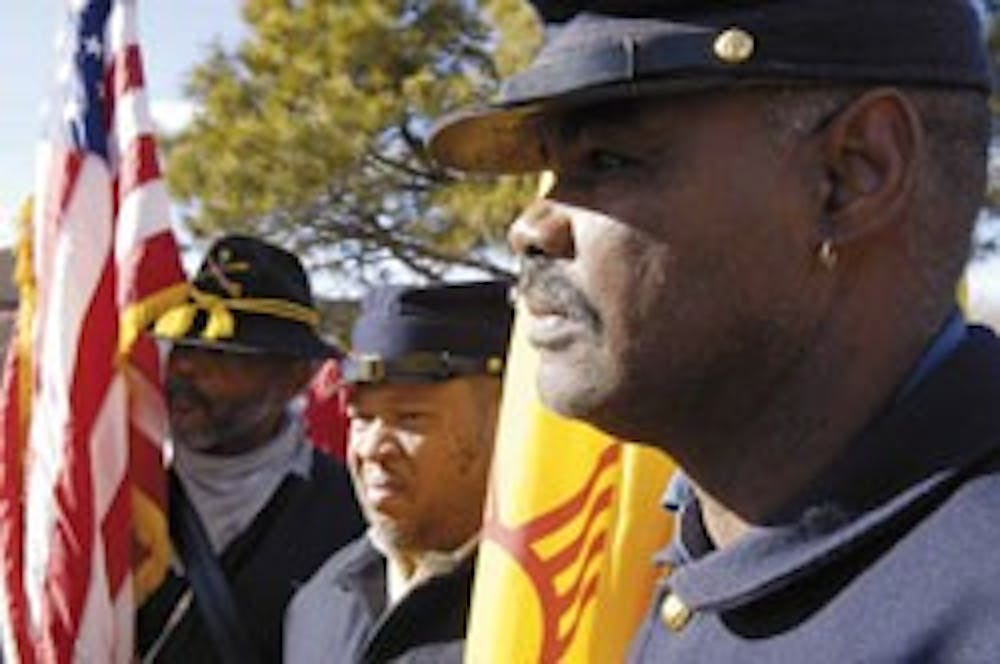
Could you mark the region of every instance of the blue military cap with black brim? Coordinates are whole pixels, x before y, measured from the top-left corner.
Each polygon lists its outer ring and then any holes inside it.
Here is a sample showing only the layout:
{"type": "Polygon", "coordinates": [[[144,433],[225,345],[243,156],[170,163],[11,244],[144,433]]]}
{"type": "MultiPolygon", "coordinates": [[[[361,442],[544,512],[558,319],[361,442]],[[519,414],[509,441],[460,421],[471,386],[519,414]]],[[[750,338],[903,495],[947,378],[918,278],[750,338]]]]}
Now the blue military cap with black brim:
{"type": "Polygon", "coordinates": [[[444,118],[431,130],[427,149],[443,165],[467,171],[512,173],[542,170],[547,164],[538,135],[537,120],[544,115],[614,100],[700,91],[750,84],[784,83],[883,84],[974,89],[989,94],[991,74],[978,15],[968,0],[590,0],[534,0],[546,27],[546,44],[529,68],[504,82],[498,101],[484,108],[465,110],[444,118]]]}
{"type": "Polygon", "coordinates": [[[373,289],[363,300],[360,314],[352,330],[352,349],[342,368],[345,380],[353,384],[410,383],[436,382],[469,375],[502,376],[513,318],[510,294],[511,284],[505,281],[486,281],[423,287],[387,286],[373,289]]]}
{"type": "Polygon", "coordinates": [[[208,251],[196,275],[190,282],[187,302],[169,309],[154,324],[153,334],[181,345],[241,354],[266,354],[308,359],[342,357],[343,353],[319,335],[320,316],[315,306],[308,278],[299,259],[288,251],[253,237],[231,234],[216,240],[208,251]]]}

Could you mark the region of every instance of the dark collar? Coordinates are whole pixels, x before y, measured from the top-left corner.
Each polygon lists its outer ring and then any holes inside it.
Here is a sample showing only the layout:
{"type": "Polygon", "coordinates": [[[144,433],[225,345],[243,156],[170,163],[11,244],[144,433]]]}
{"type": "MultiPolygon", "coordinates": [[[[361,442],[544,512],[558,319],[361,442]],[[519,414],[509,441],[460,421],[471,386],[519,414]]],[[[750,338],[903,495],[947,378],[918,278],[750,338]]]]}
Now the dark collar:
{"type": "Polygon", "coordinates": [[[671,589],[693,610],[725,610],[759,599],[807,575],[820,561],[832,561],[953,481],[967,468],[995,452],[1000,440],[1000,418],[993,414],[1000,397],[1000,343],[989,330],[972,327],[959,347],[906,395],[894,403],[853,440],[821,477],[792,501],[781,513],[795,517],[776,517],[769,525],[755,528],[735,544],[721,551],[713,550],[702,525],[697,502],[688,502],[681,510],[677,537],[663,557],[678,568],[669,579],[671,589]]]}

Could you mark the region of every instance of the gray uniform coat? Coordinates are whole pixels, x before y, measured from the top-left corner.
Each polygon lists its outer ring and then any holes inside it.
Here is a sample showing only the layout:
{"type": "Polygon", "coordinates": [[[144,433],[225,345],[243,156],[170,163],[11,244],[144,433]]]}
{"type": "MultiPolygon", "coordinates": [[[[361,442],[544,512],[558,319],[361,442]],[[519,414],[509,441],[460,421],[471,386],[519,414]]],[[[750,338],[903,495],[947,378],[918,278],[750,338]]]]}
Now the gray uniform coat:
{"type": "Polygon", "coordinates": [[[285,617],[285,661],[293,664],[402,662],[444,664],[462,661],[475,558],[472,554],[450,573],[430,578],[415,587],[393,607],[387,607],[386,580],[386,561],[366,537],[361,537],[331,558],[295,596],[285,617]]]}
{"type": "Polygon", "coordinates": [[[1000,660],[1000,341],[984,329],[970,328],[964,341],[923,380],[857,437],[830,470],[787,511],[800,517],[776,520],[776,526],[758,528],[726,550],[715,551],[703,528],[696,501],[682,507],[677,537],[662,561],[674,569],[657,593],[651,613],[633,644],[632,659],[637,662],[712,662],[842,664],[915,663],[984,664],[1000,660]],[[674,618],[678,599],[691,611],[690,618],[671,629],[662,618],[661,608],[671,593],[674,618]]]}

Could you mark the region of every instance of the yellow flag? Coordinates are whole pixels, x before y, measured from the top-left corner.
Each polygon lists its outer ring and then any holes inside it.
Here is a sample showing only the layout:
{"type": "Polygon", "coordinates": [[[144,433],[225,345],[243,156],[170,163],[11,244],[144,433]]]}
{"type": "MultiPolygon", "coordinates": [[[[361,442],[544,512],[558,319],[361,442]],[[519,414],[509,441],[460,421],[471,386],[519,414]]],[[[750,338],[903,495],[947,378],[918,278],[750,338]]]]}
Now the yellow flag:
{"type": "Polygon", "coordinates": [[[672,519],[659,508],[659,500],[673,467],[667,457],[651,449],[619,442],[586,425],[557,416],[539,404],[534,385],[537,357],[525,340],[524,315],[519,315],[512,341],[472,603],[465,659],[470,663],[622,662],[630,641],[648,607],[657,574],[650,557],[668,541],[672,519]]]}

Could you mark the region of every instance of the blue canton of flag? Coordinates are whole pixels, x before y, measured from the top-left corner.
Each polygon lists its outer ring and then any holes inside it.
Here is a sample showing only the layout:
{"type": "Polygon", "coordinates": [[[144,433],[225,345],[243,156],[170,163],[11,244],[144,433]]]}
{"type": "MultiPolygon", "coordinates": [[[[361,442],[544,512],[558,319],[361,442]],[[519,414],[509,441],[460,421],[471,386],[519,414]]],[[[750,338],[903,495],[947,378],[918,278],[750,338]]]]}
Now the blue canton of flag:
{"type": "Polygon", "coordinates": [[[58,62],[73,63],[72,70],[63,72],[59,76],[64,92],[61,118],[66,129],[65,143],[83,151],[95,153],[108,158],[107,125],[104,54],[105,50],[105,35],[104,28],[110,12],[111,0],[98,0],[87,3],[69,15],[69,24],[63,44],[66,53],[57,53],[58,62]]]}

